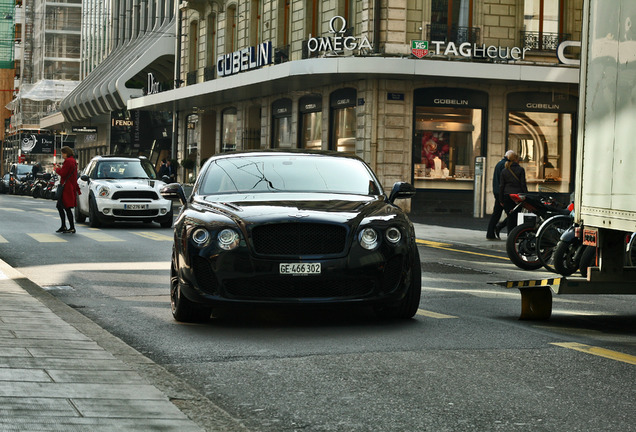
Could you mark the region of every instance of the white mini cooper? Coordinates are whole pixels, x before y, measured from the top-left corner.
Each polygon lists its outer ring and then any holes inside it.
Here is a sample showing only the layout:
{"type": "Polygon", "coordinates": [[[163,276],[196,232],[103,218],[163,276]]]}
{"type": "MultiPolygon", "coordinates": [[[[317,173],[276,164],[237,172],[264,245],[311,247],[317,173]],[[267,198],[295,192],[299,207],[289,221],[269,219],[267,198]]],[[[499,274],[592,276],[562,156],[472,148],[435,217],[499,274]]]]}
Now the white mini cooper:
{"type": "Polygon", "coordinates": [[[163,227],[171,227],[173,219],[172,202],[161,197],[160,190],[167,184],[158,178],[154,166],[144,157],[95,156],[79,175],[78,183],[81,193],[78,197],[77,207],[75,212],[76,222],[83,223],[88,215],[91,227],[96,227],[116,221],[138,221],[149,222],[156,221],[163,227]]]}

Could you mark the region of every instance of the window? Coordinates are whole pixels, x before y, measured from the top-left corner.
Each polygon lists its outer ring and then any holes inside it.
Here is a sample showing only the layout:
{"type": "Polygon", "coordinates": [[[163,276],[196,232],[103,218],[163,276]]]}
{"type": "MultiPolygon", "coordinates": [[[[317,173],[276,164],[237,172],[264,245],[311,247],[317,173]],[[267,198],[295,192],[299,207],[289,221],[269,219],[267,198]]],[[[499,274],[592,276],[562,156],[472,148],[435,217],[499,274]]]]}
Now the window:
{"type": "Polygon", "coordinates": [[[198,114],[189,114],[186,119],[186,159],[194,161],[194,167],[189,172],[188,182],[192,181],[196,178],[197,172],[197,167],[196,162],[198,157],[200,137],[199,120],[198,114]]]}
{"type": "Polygon", "coordinates": [[[214,70],[216,61],[215,56],[215,47],[216,25],[216,13],[210,13],[207,18],[206,45],[206,67],[214,70]]]}
{"type": "Polygon", "coordinates": [[[236,5],[232,5],[227,7],[226,17],[225,32],[225,52],[228,53],[234,52],[236,50],[237,36],[237,22],[236,5]]]}
{"type": "Polygon", "coordinates": [[[429,32],[429,40],[460,43],[467,42],[476,42],[478,37],[477,29],[473,29],[473,0],[432,0],[431,9],[431,22],[429,32]]]}
{"type": "Polygon", "coordinates": [[[322,149],[322,95],[316,94],[302,97],[299,101],[299,147],[309,149],[322,149]]]}
{"type": "Polygon", "coordinates": [[[254,46],[258,45],[260,36],[262,31],[261,24],[261,0],[252,0],[250,4],[250,20],[249,24],[250,46],[254,46]]]}
{"type": "Polygon", "coordinates": [[[475,158],[483,154],[485,126],[487,117],[488,95],[483,92],[458,88],[424,88],[415,90],[414,95],[415,110],[414,115],[414,138],[412,152],[414,185],[418,188],[463,190],[468,191],[474,189],[475,158]]]}
{"type": "Polygon", "coordinates": [[[476,109],[448,107],[416,107],[415,124],[416,152],[413,156],[416,163],[414,167],[414,175],[415,179],[470,181],[474,180],[474,158],[480,154],[481,148],[481,135],[482,113],[480,109],[476,109]]]}
{"type": "Polygon", "coordinates": [[[355,89],[348,88],[335,91],[330,95],[330,119],[331,123],[330,128],[330,136],[329,149],[334,150],[355,153],[355,145],[357,125],[357,120],[355,108],[356,104],[357,93],[355,89]]]}
{"type": "Polygon", "coordinates": [[[306,18],[305,27],[305,32],[307,36],[312,35],[310,36],[316,37],[319,31],[318,24],[318,0],[306,0],[305,3],[306,18]]]}
{"type": "Polygon", "coordinates": [[[272,139],[271,148],[290,148],[293,146],[291,133],[292,105],[291,99],[282,99],[275,101],[272,105],[272,139]]]}
{"type": "Polygon", "coordinates": [[[286,47],[289,43],[289,25],[291,17],[291,9],[290,0],[279,0],[277,31],[277,47],[286,47]]]}
{"type": "Polygon", "coordinates": [[[566,95],[533,93],[513,93],[508,96],[508,148],[517,152],[520,157],[520,165],[524,167],[529,190],[534,191],[545,191],[568,193],[571,181],[573,134],[577,99],[566,95]]]}
{"type": "Polygon", "coordinates": [[[563,18],[563,3],[559,0],[525,0],[524,5],[524,46],[532,49],[543,50],[556,50],[559,42],[563,39],[562,16],[563,18]]]}
{"type": "Polygon", "coordinates": [[[189,32],[188,36],[189,40],[188,50],[189,54],[189,59],[188,63],[189,71],[192,72],[196,71],[198,66],[198,22],[193,20],[190,24],[189,32]]]}
{"type": "Polygon", "coordinates": [[[221,152],[233,151],[237,149],[237,109],[233,107],[223,110],[222,115],[222,123],[221,152]]]}

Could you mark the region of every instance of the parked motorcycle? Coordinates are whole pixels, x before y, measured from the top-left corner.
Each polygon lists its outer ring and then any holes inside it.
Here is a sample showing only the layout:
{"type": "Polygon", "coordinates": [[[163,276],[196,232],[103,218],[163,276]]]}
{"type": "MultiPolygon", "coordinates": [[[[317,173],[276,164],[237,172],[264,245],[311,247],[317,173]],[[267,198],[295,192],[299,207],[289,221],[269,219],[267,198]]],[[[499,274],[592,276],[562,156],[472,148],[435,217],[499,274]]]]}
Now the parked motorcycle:
{"type": "Polygon", "coordinates": [[[526,222],[514,228],[508,235],[506,245],[507,254],[511,261],[517,266],[525,270],[535,270],[539,268],[543,265],[537,251],[537,231],[543,222],[553,216],[562,216],[569,217],[570,212],[564,204],[558,201],[548,194],[544,193],[527,193],[525,194],[511,194],[510,197],[517,204],[512,213],[516,214],[519,211],[535,214],[535,218],[529,218],[531,222],[526,222]]]}
{"type": "Polygon", "coordinates": [[[32,187],[31,194],[34,198],[44,198],[44,193],[51,177],[51,173],[42,173],[40,172],[36,174],[36,178],[34,182],[32,187]]]}

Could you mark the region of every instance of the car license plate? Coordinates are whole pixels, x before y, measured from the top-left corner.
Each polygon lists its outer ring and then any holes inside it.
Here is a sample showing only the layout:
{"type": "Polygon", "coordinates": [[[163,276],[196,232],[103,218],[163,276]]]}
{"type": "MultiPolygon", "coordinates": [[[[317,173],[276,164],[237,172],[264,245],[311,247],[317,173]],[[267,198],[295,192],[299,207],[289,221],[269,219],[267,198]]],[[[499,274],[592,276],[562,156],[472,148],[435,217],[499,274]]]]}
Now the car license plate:
{"type": "Polygon", "coordinates": [[[148,209],[148,204],[124,204],[124,209],[129,210],[144,210],[148,209]]]}
{"type": "Polygon", "coordinates": [[[280,263],[279,267],[280,271],[280,274],[301,275],[321,274],[321,263],[280,263]]]}

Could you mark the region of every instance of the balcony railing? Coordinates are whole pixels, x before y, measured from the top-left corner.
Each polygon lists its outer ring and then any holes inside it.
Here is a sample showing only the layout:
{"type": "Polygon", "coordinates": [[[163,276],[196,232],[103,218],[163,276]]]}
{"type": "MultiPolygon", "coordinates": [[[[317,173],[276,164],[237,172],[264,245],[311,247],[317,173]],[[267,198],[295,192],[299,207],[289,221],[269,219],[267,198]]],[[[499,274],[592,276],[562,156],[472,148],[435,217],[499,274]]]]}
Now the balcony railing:
{"type": "Polygon", "coordinates": [[[186,76],[186,85],[193,85],[197,83],[197,71],[190,71],[192,72],[188,72],[186,76]]]}
{"type": "Polygon", "coordinates": [[[432,41],[442,41],[446,43],[451,42],[458,44],[466,42],[473,43],[480,43],[480,28],[472,27],[449,26],[442,24],[427,24],[427,40],[432,41]]]}
{"type": "Polygon", "coordinates": [[[560,43],[570,38],[570,34],[560,33],[538,32],[522,31],[520,32],[521,38],[521,44],[523,48],[528,48],[532,50],[545,51],[556,51],[560,43]]]}

